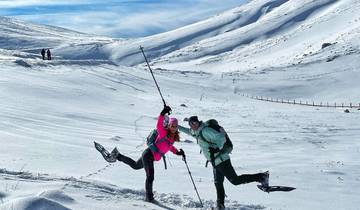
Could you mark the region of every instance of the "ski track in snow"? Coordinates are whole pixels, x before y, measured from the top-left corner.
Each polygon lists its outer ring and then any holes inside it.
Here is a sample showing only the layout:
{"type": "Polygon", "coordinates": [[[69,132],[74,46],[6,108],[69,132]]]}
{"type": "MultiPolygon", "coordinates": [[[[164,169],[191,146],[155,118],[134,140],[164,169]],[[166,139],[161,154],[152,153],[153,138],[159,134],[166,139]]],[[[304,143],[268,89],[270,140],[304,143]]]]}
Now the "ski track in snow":
{"type": "MultiPolygon", "coordinates": [[[[56,201],[60,198],[62,203],[73,203],[77,201],[70,196],[75,191],[82,191],[82,194],[88,198],[99,201],[108,202],[109,200],[126,199],[130,199],[136,201],[141,201],[143,202],[145,194],[143,190],[139,191],[131,189],[123,189],[112,184],[102,183],[87,179],[93,174],[77,179],[73,177],[62,177],[52,176],[48,174],[33,173],[21,171],[9,171],[5,169],[0,169],[1,180],[6,180],[20,182],[38,183],[45,184],[48,182],[52,184],[57,183],[58,186],[65,182],[63,187],[59,188],[58,190],[46,191],[39,193],[40,198],[41,197],[49,198],[56,201]]],[[[199,203],[192,198],[186,195],[158,193],[156,196],[156,200],[161,203],[154,205],[158,205],[164,209],[211,209],[214,205],[214,201],[203,201],[205,207],[201,208],[199,203]]],[[[227,201],[227,209],[255,210],[264,209],[262,206],[250,205],[241,205],[234,201],[227,201]]],[[[7,201],[6,199],[7,195],[4,193],[0,193],[3,205],[6,206],[7,201]]],[[[110,166],[108,164],[104,169],[110,166]]],[[[0,205],[0,209],[2,209],[2,205],[0,205]]],[[[101,173],[101,170],[97,171],[101,173]]]]}

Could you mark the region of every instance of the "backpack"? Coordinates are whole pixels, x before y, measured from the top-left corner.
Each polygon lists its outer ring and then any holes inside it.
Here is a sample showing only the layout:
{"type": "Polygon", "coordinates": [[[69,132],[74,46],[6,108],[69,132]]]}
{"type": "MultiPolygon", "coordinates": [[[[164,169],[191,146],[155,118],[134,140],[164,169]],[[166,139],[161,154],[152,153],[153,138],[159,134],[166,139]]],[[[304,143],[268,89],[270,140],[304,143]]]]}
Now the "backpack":
{"type": "MultiPolygon", "coordinates": [[[[222,126],[219,125],[217,120],[213,119],[211,119],[205,122],[205,124],[206,126],[211,128],[217,131],[218,132],[225,132],[225,139],[226,139],[222,150],[221,151],[229,154],[230,153],[231,153],[233,149],[233,145],[228,135],[222,126]]],[[[202,134],[202,132],[200,132],[200,135],[204,141],[205,140],[207,143],[212,144],[214,144],[213,143],[206,141],[206,140],[202,134]]]]}
{"type": "Polygon", "coordinates": [[[157,129],[153,129],[149,134],[146,140],[147,147],[148,146],[149,146],[154,143],[155,143],[155,141],[158,135],[157,129]]]}
{"type": "MultiPolygon", "coordinates": [[[[158,133],[157,129],[153,129],[149,134],[147,138],[146,139],[146,143],[148,147],[149,148],[153,151],[159,153],[162,157],[164,162],[164,166],[166,170],[167,169],[166,158],[165,154],[161,153],[155,144],[156,138],[157,140],[158,133]]],[[[167,140],[165,139],[161,141],[167,140]]]]}

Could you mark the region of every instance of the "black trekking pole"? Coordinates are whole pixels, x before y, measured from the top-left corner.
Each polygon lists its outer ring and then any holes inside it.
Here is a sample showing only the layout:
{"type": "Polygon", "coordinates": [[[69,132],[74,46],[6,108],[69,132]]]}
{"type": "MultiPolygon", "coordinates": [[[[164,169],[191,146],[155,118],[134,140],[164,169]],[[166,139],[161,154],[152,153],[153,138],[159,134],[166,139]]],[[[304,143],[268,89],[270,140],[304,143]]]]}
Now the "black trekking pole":
{"type": "Polygon", "coordinates": [[[195,184],[192,176],[187,163],[186,159],[185,158],[183,159],[185,163],[189,174],[193,185],[199,200],[201,205],[202,208],[203,206],[203,204],[200,197],[195,184]]]}
{"type": "Polygon", "coordinates": [[[155,78],[152,70],[147,59],[147,57],[146,57],[142,46],[140,46],[140,49],[144,57],[146,62],[151,74],[156,85],[160,95],[164,104],[165,107],[166,105],[165,101],[161,92],[158,84],[155,78]]]}

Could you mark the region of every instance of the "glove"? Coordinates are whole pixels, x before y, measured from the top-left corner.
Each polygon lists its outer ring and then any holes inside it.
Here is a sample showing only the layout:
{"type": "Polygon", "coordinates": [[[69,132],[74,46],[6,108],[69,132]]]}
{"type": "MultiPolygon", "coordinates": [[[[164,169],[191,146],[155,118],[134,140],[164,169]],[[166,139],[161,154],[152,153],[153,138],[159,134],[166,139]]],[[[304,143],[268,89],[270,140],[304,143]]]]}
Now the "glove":
{"type": "Polygon", "coordinates": [[[218,148],[209,147],[209,150],[210,154],[214,154],[219,152],[221,150],[218,148]]]}
{"type": "Polygon", "coordinates": [[[163,116],[167,113],[169,115],[170,115],[172,108],[171,110],[170,106],[165,105],[163,109],[160,114],[163,116]]]}
{"type": "Polygon", "coordinates": [[[185,159],[186,161],[186,156],[184,151],[182,150],[184,149],[181,149],[176,152],[177,155],[181,155],[184,161],[185,159]]]}

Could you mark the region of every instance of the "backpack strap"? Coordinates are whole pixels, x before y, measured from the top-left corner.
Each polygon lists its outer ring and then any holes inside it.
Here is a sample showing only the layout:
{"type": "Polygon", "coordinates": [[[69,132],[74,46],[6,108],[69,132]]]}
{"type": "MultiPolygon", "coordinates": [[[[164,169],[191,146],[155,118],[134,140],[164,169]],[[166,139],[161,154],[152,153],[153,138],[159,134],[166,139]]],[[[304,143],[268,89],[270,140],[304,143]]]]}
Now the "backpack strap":
{"type": "Polygon", "coordinates": [[[156,143],[161,143],[165,141],[166,141],[171,144],[171,142],[165,137],[161,138],[158,142],[154,142],[149,145],[148,147],[153,151],[158,153],[163,157],[166,155],[160,151],[156,145],[156,143]]]}
{"type": "MultiPolygon", "coordinates": [[[[213,145],[217,145],[215,143],[205,140],[207,139],[203,136],[202,131],[203,133],[202,129],[199,134],[201,137],[203,141],[208,142],[206,143],[213,145]]],[[[211,128],[212,130],[212,128],[208,126],[204,126],[203,130],[205,127],[211,128]]],[[[215,130],[214,128],[213,130],[215,130]]]]}
{"type": "Polygon", "coordinates": [[[155,142],[149,145],[150,150],[151,150],[158,153],[162,156],[164,163],[165,171],[167,168],[166,158],[165,154],[160,151],[156,145],[156,143],[161,143],[165,141],[167,141],[169,143],[171,142],[165,137],[163,137],[163,138],[159,140],[159,141],[155,143],[155,142]]]}
{"type": "MultiPolygon", "coordinates": [[[[210,155],[212,165],[215,166],[215,159],[221,155],[223,153],[224,153],[223,149],[221,149],[218,153],[217,155],[216,155],[212,153],[210,155]]],[[[217,148],[217,144],[214,143],[206,140],[202,133],[202,129],[199,133],[200,137],[201,135],[202,140],[206,142],[211,145],[215,145],[217,148]]],[[[224,147],[228,137],[226,133],[225,134],[225,140],[224,147]]],[[[206,127],[208,127],[216,131],[217,132],[219,132],[207,125],[205,127],[204,125],[204,129],[206,127]]],[[[207,166],[210,161],[207,161],[205,165],[206,168],[207,166]]]]}
{"type": "MultiPolygon", "coordinates": [[[[208,143],[209,144],[218,146],[214,143],[206,140],[202,133],[202,129],[199,134],[203,140],[204,141],[208,143]]],[[[225,131],[225,138],[224,147],[226,143],[229,142],[231,145],[232,147],[232,143],[227,133],[225,131]]],[[[216,131],[217,132],[219,132],[207,125],[205,127],[204,125],[204,129],[206,127],[208,127],[216,131]]]]}
{"type": "Polygon", "coordinates": [[[158,143],[162,143],[162,142],[166,141],[170,144],[172,143],[165,137],[164,137],[162,138],[157,142],[155,140],[154,144],[158,143]]]}
{"type": "MultiPolygon", "coordinates": [[[[202,133],[202,130],[200,130],[199,135],[201,136],[202,140],[206,142],[211,145],[215,145],[218,146],[214,143],[206,140],[202,133]]],[[[211,153],[210,156],[212,165],[215,166],[215,158],[213,153],[211,153]]],[[[209,161],[207,161],[205,167],[207,167],[209,161]]],[[[210,127],[209,127],[207,124],[203,129],[206,127],[207,127],[212,128],[210,127]]]]}

